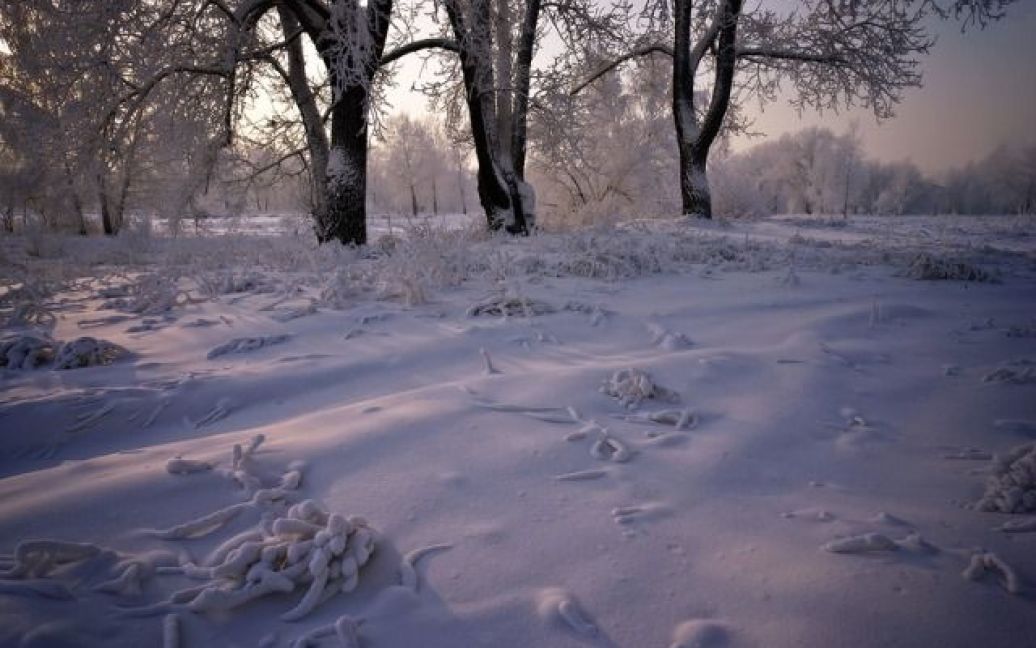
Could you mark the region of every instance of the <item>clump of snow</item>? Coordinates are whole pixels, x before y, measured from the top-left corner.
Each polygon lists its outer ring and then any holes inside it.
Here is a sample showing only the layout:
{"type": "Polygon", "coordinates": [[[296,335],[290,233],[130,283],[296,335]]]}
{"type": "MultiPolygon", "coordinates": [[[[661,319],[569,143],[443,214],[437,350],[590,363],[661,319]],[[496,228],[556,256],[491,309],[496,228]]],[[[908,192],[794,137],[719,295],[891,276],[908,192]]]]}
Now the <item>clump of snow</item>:
{"type": "Polygon", "coordinates": [[[109,341],[84,336],[62,344],[56,353],[54,363],[54,369],[64,370],[95,366],[101,366],[108,365],[127,353],[125,349],[109,341]]]}
{"type": "Polygon", "coordinates": [[[951,261],[933,256],[926,253],[920,253],[913,260],[904,274],[909,278],[920,280],[950,280],[980,282],[996,282],[995,277],[984,270],[967,262],[959,261],[951,261]]]}
{"type": "Polygon", "coordinates": [[[229,354],[238,354],[251,352],[259,349],[283,343],[289,340],[291,336],[287,334],[279,334],[275,335],[252,337],[235,338],[210,350],[206,357],[211,360],[229,354]]]}
{"type": "Polygon", "coordinates": [[[977,581],[982,579],[986,574],[990,574],[997,578],[997,582],[1008,592],[1012,594],[1020,594],[1022,590],[1021,580],[1015,570],[994,553],[988,552],[978,552],[972,555],[968,567],[962,572],[962,576],[968,580],[977,581]]]}
{"type": "Polygon", "coordinates": [[[655,383],[647,372],[636,368],[629,368],[617,371],[607,380],[602,385],[599,391],[615,399],[624,407],[628,409],[636,409],[644,400],[651,399],[669,402],[675,402],[679,400],[679,394],[655,383]]]}
{"type": "Polygon", "coordinates": [[[595,637],[598,632],[596,625],[591,621],[573,596],[564,589],[551,587],[540,591],[536,596],[536,608],[539,614],[545,621],[562,624],[578,635],[586,637],[595,637]]]}
{"type": "Polygon", "coordinates": [[[0,367],[18,370],[34,369],[53,360],[55,351],[55,343],[49,339],[30,334],[13,334],[0,339],[0,367]]]}
{"type": "Polygon", "coordinates": [[[1011,513],[1024,513],[1036,511],[1036,443],[1029,443],[1016,447],[1001,457],[995,458],[993,462],[993,473],[987,480],[985,491],[982,498],[975,504],[975,508],[981,511],[1011,513]]]}

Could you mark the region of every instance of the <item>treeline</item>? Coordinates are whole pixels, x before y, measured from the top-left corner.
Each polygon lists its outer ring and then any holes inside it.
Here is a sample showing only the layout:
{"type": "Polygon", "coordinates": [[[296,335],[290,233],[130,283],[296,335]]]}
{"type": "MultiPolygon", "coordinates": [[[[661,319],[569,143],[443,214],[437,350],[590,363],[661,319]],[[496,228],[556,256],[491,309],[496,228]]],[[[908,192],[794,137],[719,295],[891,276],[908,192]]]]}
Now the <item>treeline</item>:
{"type": "Polygon", "coordinates": [[[724,156],[717,160],[713,170],[718,208],[729,215],[776,213],[901,215],[906,214],[1036,214],[1036,145],[1021,147],[1002,147],[976,162],[932,176],[925,176],[913,162],[884,162],[866,158],[859,139],[851,133],[839,135],[827,129],[811,128],[762,143],[742,153],[724,156]]]}

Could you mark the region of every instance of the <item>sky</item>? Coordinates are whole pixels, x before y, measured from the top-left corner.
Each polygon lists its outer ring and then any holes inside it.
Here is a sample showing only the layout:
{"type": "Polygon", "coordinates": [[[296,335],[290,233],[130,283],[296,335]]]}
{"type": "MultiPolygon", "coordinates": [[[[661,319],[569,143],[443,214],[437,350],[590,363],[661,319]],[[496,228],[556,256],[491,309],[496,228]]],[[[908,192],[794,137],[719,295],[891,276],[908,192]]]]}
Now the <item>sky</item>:
{"type": "MultiPolygon", "coordinates": [[[[860,109],[841,115],[806,113],[800,116],[784,102],[771,103],[762,113],[752,108],[756,118],[755,129],[773,136],[811,126],[825,126],[839,132],[846,130],[855,119],[865,149],[871,156],[888,161],[912,160],[926,173],[936,173],[983,157],[1001,145],[1036,144],[1036,2],[1020,0],[1010,10],[1005,19],[982,30],[975,29],[961,35],[959,23],[944,23],[938,31],[939,40],[924,62],[924,87],[908,90],[893,119],[878,123],[870,112],[860,109]]],[[[749,146],[756,141],[742,138],[735,148],[749,146]]]]}
{"type": "MultiPolygon", "coordinates": [[[[975,28],[962,35],[959,23],[940,23],[935,30],[939,40],[923,63],[924,87],[908,90],[894,117],[879,123],[869,110],[854,110],[837,114],[809,112],[799,115],[783,98],[760,109],[753,105],[746,111],[755,118],[754,130],[763,133],[763,137],[736,139],[734,150],[744,149],[767,138],[813,126],[823,126],[842,133],[856,122],[865,151],[872,157],[887,161],[913,160],[925,173],[934,174],[983,158],[999,146],[1036,144],[1036,1],[1018,0],[1009,10],[1007,18],[982,30],[975,28]]],[[[406,90],[419,73],[417,65],[405,63],[399,87],[388,95],[395,112],[423,113],[424,97],[406,90]]]]}

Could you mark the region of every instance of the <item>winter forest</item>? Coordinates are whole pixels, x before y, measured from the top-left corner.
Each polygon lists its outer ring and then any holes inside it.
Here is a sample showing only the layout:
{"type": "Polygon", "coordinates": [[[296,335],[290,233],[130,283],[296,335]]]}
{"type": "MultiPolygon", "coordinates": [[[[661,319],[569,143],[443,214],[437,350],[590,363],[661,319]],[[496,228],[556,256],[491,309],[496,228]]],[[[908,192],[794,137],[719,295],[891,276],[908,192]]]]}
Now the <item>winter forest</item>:
{"type": "Polygon", "coordinates": [[[995,647],[1036,646],[1036,100],[1036,7],[1013,0],[0,0],[0,648],[121,647],[572,648],[995,647]]]}

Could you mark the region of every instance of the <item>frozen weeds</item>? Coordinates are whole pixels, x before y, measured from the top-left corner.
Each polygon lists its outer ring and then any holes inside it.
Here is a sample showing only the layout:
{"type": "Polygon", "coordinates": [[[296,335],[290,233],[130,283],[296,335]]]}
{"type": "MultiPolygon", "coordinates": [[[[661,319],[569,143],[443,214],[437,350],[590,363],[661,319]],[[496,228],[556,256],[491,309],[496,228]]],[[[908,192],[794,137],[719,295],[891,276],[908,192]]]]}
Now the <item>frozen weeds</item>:
{"type": "Polygon", "coordinates": [[[31,334],[11,334],[0,339],[0,367],[15,370],[25,370],[34,369],[53,360],[55,352],[55,343],[47,338],[31,334]]]}
{"type": "Polygon", "coordinates": [[[216,347],[209,351],[206,357],[211,360],[225,355],[249,353],[259,349],[287,342],[291,336],[287,334],[272,335],[252,337],[236,338],[216,347]]]}
{"type": "Polygon", "coordinates": [[[602,384],[600,391],[618,401],[620,405],[628,409],[636,409],[644,401],[650,399],[666,402],[674,402],[679,400],[679,395],[675,392],[655,383],[646,371],[635,368],[618,370],[607,380],[602,384]]]}
{"type": "Polygon", "coordinates": [[[987,480],[984,495],[975,505],[976,509],[982,511],[1008,513],[1024,513],[1036,511],[1036,443],[1028,443],[1016,447],[1001,456],[994,457],[991,476],[987,480]]]}

